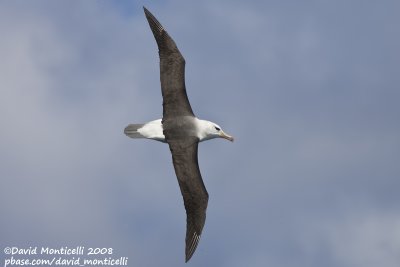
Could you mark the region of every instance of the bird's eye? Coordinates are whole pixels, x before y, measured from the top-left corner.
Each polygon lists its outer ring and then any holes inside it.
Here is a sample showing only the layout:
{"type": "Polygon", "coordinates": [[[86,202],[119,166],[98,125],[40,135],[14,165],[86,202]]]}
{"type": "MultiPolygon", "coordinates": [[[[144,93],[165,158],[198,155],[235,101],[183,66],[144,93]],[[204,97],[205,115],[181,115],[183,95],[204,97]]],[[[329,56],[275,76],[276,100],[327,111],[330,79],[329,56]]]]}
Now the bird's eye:
{"type": "Polygon", "coordinates": [[[220,131],[220,128],[215,126],[215,129],[218,131],[220,131]]]}

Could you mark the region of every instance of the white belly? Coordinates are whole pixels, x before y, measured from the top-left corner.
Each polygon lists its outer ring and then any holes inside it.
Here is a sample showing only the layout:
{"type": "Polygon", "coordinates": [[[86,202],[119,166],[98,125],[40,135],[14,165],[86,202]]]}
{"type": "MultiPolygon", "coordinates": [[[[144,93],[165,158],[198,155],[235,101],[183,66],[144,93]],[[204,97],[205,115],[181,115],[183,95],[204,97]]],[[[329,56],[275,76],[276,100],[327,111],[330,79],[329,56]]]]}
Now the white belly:
{"type": "Polygon", "coordinates": [[[163,142],[165,142],[165,137],[163,133],[162,122],[161,124],[161,119],[159,119],[157,120],[151,121],[143,125],[144,126],[137,130],[142,136],[146,138],[155,140],[163,142]]]}

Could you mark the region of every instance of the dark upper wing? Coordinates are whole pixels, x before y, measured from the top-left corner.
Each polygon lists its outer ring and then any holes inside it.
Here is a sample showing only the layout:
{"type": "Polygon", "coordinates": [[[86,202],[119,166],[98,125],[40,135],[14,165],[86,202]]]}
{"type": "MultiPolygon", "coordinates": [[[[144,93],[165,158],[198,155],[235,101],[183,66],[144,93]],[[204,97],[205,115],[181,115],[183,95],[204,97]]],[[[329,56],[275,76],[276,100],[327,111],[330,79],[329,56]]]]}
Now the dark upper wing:
{"type": "Polygon", "coordinates": [[[198,164],[198,138],[186,138],[185,140],[169,141],[168,142],[173,158],[173,163],[183,198],[187,216],[186,246],[185,250],[186,258],[186,262],[191,258],[199,242],[201,233],[206,220],[206,211],[208,200],[208,195],[201,176],[198,164]]]}
{"type": "Polygon", "coordinates": [[[160,76],[163,100],[163,118],[181,116],[194,116],[186,93],[184,73],[185,69],[185,61],[172,38],[168,34],[156,18],[144,7],[144,11],[149,24],[158,45],[160,61],[160,76]]]}

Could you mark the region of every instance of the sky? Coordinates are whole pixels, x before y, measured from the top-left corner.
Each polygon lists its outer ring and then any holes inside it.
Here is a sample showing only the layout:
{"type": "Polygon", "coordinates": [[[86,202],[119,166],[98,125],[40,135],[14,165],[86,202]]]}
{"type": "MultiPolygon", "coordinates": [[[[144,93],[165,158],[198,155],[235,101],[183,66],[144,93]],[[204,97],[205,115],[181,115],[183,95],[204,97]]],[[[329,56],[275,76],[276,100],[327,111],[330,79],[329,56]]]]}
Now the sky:
{"type": "Polygon", "coordinates": [[[156,1],[98,1],[0,0],[0,241],[2,265],[8,256],[2,251],[7,247],[86,247],[113,248],[112,257],[128,257],[128,266],[181,266],[368,267],[397,267],[400,263],[400,161],[400,74],[400,32],[399,1],[390,0],[376,1],[341,0],[333,1],[264,1],[256,0],[186,1],[178,0],[156,1]],[[190,263],[184,264],[184,245],[186,217],[168,146],[154,141],[129,139],[122,132],[128,123],[141,123],[160,118],[162,113],[157,47],[143,13],[143,4],[156,16],[174,39],[186,60],[186,82],[187,92],[196,116],[215,122],[235,138],[234,144],[221,139],[200,143],[199,162],[204,182],[210,196],[206,223],[199,246],[190,263]]]}

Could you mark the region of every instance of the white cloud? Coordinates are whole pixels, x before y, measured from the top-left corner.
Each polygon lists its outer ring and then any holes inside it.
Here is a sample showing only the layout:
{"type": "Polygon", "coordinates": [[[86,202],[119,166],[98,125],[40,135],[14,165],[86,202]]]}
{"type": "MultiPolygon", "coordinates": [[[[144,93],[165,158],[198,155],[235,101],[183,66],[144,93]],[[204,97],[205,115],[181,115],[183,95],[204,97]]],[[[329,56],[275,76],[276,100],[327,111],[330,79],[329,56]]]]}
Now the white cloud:
{"type": "Polygon", "coordinates": [[[334,257],[340,266],[360,266],[371,267],[379,265],[391,267],[399,266],[400,258],[400,216],[378,212],[357,216],[350,216],[344,220],[330,225],[325,229],[327,234],[328,238],[334,257]]]}
{"type": "MultiPolygon", "coordinates": [[[[101,32],[105,25],[117,28],[122,23],[113,16],[102,16],[110,14],[94,6],[81,10],[87,14],[79,17],[81,23],[90,23],[92,19],[102,17],[101,24],[92,24],[88,27],[76,28],[82,38],[76,39],[62,28],[62,22],[51,13],[43,12],[47,7],[22,9],[18,4],[2,3],[0,31],[3,39],[0,45],[1,96],[0,100],[1,142],[1,177],[1,201],[10,205],[1,205],[2,215],[8,219],[3,222],[8,227],[17,222],[14,226],[20,233],[16,239],[23,240],[30,235],[40,238],[34,232],[43,234],[39,240],[48,240],[52,237],[69,240],[80,239],[85,236],[91,240],[105,238],[98,234],[113,223],[108,212],[112,207],[108,199],[101,197],[107,192],[110,181],[107,172],[118,168],[120,160],[114,156],[124,141],[123,128],[128,121],[128,105],[142,105],[134,99],[136,83],[133,77],[138,74],[134,68],[125,68],[127,63],[120,54],[116,61],[103,54],[102,44],[97,44],[97,38],[104,39],[111,37],[122,41],[125,32],[101,32]],[[78,216],[81,228],[76,228],[73,234],[65,235],[62,229],[75,223],[78,216]],[[93,53],[97,61],[95,66],[80,56],[93,53]]],[[[126,42],[131,43],[133,38],[127,38],[126,42]]]]}

